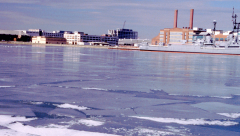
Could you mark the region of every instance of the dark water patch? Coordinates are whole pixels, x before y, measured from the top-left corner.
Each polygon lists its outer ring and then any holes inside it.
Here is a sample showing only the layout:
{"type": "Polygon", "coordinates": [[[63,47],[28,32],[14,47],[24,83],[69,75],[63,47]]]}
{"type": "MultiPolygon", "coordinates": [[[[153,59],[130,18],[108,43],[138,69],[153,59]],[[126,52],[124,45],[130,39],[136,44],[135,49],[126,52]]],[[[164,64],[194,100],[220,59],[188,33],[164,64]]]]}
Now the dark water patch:
{"type": "Polygon", "coordinates": [[[239,125],[229,126],[225,126],[211,125],[203,125],[200,127],[206,128],[210,128],[219,130],[223,130],[236,132],[240,132],[240,125],[238,124],[239,125]]]}
{"type": "Polygon", "coordinates": [[[174,103],[169,103],[163,104],[151,105],[154,106],[163,106],[170,105],[183,104],[195,104],[195,102],[178,102],[174,103]]]}
{"type": "Polygon", "coordinates": [[[58,81],[54,82],[40,83],[38,85],[53,84],[58,84],[72,82],[81,82],[83,80],[66,80],[64,81],[58,81]]]}
{"type": "Polygon", "coordinates": [[[89,80],[64,80],[66,81],[62,81],[50,82],[40,83],[36,85],[42,85],[55,84],[67,83],[76,82],[80,82],[91,81],[89,80]]]}
{"type": "MultiPolygon", "coordinates": [[[[235,127],[230,126],[232,127],[213,126],[186,126],[190,129],[190,133],[194,136],[198,135],[201,136],[236,136],[240,134],[238,131],[231,130],[229,132],[228,129],[231,129],[235,127]]],[[[235,128],[237,129],[238,129],[240,128],[235,128]]]]}
{"type": "Polygon", "coordinates": [[[85,112],[78,110],[75,109],[75,111],[76,111],[86,116],[87,118],[87,114],[85,112]]]}
{"type": "Polygon", "coordinates": [[[233,87],[240,87],[240,81],[238,77],[237,78],[231,79],[228,80],[225,84],[226,86],[233,87]]]}
{"type": "Polygon", "coordinates": [[[54,114],[49,115],[49,114],[42,112],[33,111],[35,115],[37,118],[42,118],[40,119],[44,118],[53,119],[59,119],[68,118],[70,117],[56,115],[54,114]]]}

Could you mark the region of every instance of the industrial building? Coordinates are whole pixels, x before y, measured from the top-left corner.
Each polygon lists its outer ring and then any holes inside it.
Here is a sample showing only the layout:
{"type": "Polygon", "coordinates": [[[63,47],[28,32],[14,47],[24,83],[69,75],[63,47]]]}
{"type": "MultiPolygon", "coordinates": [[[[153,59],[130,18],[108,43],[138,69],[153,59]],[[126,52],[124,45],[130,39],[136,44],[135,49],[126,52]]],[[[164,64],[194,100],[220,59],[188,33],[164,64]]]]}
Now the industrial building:
{"type": "Polygon", "coordinates": [[[175,44],[190,43],[190,44],[195,42],[199,39],[203,39],[206,35],[213,35],[212,38],[215,38],[215,41],[227,41],[227,36],[229,35],[229,31],[224,33],[222,30],[203,29],[201,28],[193,27],[193,21],[194,9],[191,9],[190,12],[190,19],[189,26],[187,27],[178,28],[177,26],[178,16],[178,10],[175,10],[173,28],[167,28],[161,29],[159,34],[157,36],[152,39],[151,44],[153,45],[157,45],[161,44],[165,45],[170,44],[175,44]]]}
{"type": "Polygon", "coordinates": [[[120,39],[138,39],[138,32],[136,31],[131,30],[133,29],[118,29],[116,30],[108,30],[108,34],[114,37],[118,37],[120,39]]]}
{"type": "Polygon", "coordinates": [[[174,23],[173,28],[167,28],[160,30],[160,34],[152,39],[152,44],[157,45],[162,43],[163,44],[179,43],[179,44],[184,42],[185,43],[192,43],[193,33],[193,17],[194,11],[192,8],[190,11],[190,20],[189,27],[178,28],[177,25],[178,14],[178,10],[175,10],[174,21],[174,23]]]}

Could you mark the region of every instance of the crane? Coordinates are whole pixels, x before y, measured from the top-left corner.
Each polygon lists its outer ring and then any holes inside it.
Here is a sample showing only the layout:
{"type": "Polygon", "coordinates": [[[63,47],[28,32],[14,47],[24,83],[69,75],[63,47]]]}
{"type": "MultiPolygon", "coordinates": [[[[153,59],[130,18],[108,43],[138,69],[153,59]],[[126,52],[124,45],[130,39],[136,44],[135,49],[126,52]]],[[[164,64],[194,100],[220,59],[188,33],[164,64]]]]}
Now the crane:
{"type": "Polygon", "coordinates": [[[124,30],[125,22],[127,21],[124,21],[123,28],[124,30]]]}

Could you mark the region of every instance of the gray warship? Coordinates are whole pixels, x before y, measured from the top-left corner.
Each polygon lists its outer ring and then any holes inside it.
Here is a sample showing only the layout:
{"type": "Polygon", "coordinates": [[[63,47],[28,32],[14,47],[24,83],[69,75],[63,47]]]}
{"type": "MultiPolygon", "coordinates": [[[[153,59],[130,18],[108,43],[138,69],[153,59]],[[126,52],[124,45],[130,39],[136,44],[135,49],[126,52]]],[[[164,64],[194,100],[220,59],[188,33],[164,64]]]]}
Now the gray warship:
{"type": "MultiPolygon", "coordinates": [[[[186,43],[180,44],[168,44],[164,45],[164,43],[160,43],[159,45],[151,45],[148,43],[141,43],[139,47],[140,50],[143,51],[149,51],[168,52],[173,52],[190,53],[194,53],[213,54],[223,54],[236,55],[240,55],[240,45],[239,38],[240,40],[239,31],[240,23],[237,23],[236,20],[237,16],[238,15],[234,14],[234,8],[233,11],[233,15],[232,13],[233,23],[233,31],[230,32],[227,38],[227,41],[220,41],[222,42],[215,41],[214,35],[212,34],[208,34],[206,35],[201,39],[196,40],[194,43],[190,44],[184,44],[186,43]]],[[[214,30],[215,32],[215,27],[216,23],[215,22],[213,31],[214,30]]]]}

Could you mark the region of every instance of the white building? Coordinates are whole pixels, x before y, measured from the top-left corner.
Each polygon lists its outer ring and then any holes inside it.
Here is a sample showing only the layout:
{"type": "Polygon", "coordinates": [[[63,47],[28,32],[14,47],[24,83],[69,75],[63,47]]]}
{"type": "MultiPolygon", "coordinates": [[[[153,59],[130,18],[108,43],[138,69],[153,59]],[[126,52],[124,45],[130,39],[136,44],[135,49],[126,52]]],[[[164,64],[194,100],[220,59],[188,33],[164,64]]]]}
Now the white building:
{"type": "Polygon", "coordinates": [[[66,39],[65,38],[57,37],[52,37],[38,36],[33,36],[32,39],[32,43],[48,44],[66,44],[66,39]]]}
{"type": "Polygon", "coordinates": [[[64,34],[64,38],[66,38],[67,42],[67,44],[71,44],[84,45],[89,45],[89,43],[94,44],[105,45],[107,44],[111,46],[118,45],[118,38],[116,37],[107,36],[105,35],[106,36],[90,35],[84,34],[83,32],[79,32],[75,31],[74,33],[69,33],[65,32],[64,34]]]}
{"type": "Polygon", "coordinates": [[[75,44],[75,45],[79,43],[80,41],[81,43],[80,36],[81,38],[81,34],[83,34],[83,32],[79,32],[75,31],[74,33],[69,32],[65,32],[63,37],[67,40],[67,44],[75,44]]]}

